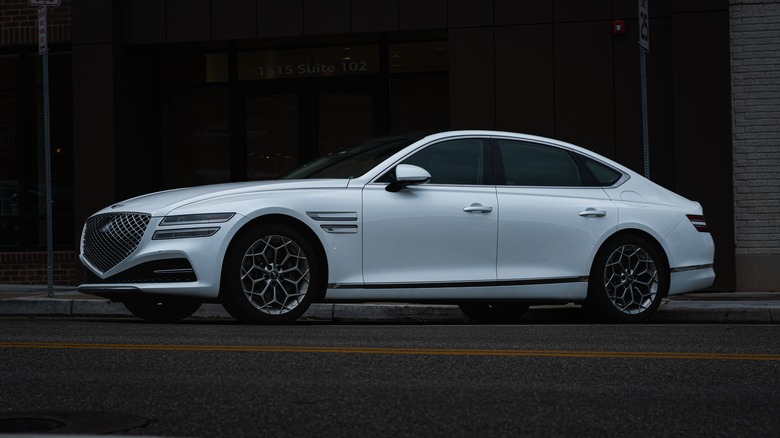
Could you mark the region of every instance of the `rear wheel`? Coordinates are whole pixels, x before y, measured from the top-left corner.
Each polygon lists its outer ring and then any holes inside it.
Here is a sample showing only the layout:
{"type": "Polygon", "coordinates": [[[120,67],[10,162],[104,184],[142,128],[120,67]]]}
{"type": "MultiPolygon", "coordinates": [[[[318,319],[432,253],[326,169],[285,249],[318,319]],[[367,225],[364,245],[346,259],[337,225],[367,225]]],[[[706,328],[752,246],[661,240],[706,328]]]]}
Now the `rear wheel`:
{"type": "Polygon", "coordinates": [[[460,310],[470,319],[475,322],[483,324],[490,324],[511,323],[519,320],[528,309],[530,305],[522,303],[502,302],[472,302],[468,303],[463,303],[459,305],[460,310]]]}
{"type": "Polygon", "coordinates": [[[185,298],[173,297],[152,298],[140,297],[140,298],[128,300],[123,302],[124,306],[134,315],[147,321],[158,323],[171,323],[178,322],[192,315],[202,306],[200,301],[185,298]]]}
{"type": "Polygon", "coordinates": [[[315,298],[324,294],[324,278],[319,260],[313,247],[302,233],[289,226],[278,224],[260,224],[240,235],[230,248],[223,267],[223,279],[221,295],[224,308],[241,323],[266,324],[282,324],[294,321],[306,311],[315,298]]]}
{"type": "Polygon", "coordinates": [[[669,271],[660,252],[645,239],[637,236],[622,236],[606,243],[596,256],[591,272],[588,296],[585,305],[598,319],[612,322],[631,323],[645,321],[653,315],[668,292],[670,281],[669,271]]]}

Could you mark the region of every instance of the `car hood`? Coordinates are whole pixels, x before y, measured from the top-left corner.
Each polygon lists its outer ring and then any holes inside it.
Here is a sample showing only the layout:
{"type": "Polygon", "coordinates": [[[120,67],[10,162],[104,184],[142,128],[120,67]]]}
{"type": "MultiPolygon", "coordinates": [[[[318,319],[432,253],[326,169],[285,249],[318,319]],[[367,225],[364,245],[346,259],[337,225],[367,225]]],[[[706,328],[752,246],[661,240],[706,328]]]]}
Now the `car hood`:
{"type": "Polygon", "coordinates": [[[193,203],[235,196],[284,190],[318,189],[339,188],[346,187],[349,181],[345,179],[312,179],[308,180],[279,180],[271,181],[230,183],[175,189],[143,195],[119,202],[103,209],[95,214],[126,212],[149,213],[153,216],[164,216],[173,210],[193,203]]]}

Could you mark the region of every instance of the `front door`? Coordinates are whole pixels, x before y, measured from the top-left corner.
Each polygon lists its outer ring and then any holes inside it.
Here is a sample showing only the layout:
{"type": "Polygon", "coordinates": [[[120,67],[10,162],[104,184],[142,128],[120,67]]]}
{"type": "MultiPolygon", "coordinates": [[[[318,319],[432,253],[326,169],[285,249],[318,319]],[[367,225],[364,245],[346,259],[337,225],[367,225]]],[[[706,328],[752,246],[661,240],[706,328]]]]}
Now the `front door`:
{"type": "Polygon", "coordinates": [[[363,190],[363,202],[364,280],[367,286],[380,284],[395,285],[418,285],[432,282],[436,286],[461,286],[466,282],[490,282],[496,280],[496,264],[498,221],[498,207],[496,191],[492,181],[489,144],[478,137],[436,143],[408,158],[403,162],[425,168],[432,176],[430,183],[408,187],[396,193],[386,192],[384,184],[369,184],[363,190]]]}

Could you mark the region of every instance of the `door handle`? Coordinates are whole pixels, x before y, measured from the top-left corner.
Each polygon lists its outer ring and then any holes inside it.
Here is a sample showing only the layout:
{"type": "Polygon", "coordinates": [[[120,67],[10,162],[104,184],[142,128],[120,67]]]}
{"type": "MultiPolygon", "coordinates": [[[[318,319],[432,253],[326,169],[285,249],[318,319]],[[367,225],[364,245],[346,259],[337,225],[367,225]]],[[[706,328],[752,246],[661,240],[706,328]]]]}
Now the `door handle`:
{"type": "Polygon", "coordinates": [[[476,203],[475,203],[468,206],[463,209],[464,212],[473,213],[488,213],[492,212],[493,208],[493,207],[488,206],[484,206],[480,204],[476,203]]]}
{"type": "Polygon", "coordinates": [[[602,217],[606,216],[607,212],[602,210],[598,210],[594,208],[588,208],[585,210],[580,212],[578,216],[585,217],[602,217]]]}

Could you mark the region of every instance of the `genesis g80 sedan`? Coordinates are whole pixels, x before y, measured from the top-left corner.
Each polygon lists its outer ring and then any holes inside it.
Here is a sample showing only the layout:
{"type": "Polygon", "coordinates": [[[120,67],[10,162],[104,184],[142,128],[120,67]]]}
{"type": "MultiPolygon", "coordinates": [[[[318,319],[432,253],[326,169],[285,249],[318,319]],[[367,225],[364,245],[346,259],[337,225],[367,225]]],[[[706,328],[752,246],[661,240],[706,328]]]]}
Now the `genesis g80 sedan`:
{"type": "Polygon", "coordinates": [[[88,218],[82,232],[80,259],[88,270],[88,279],[78,290],[123,302],[132,314],[150,321],[171,322],[191,316],[203,302],[221,303],[232,316],[244,323],[288,323],[300,317],[313,302],[371,302],[443,303],[458,305],[468,317],[480,323],[516,321],[531,304],[580,303],[602,321],[641,322],[653,315],[664,297],[706,288],[714,282],[714,245],[700,205],[657,185],[616,162],[579,147],[549,138],[494,131],[454,131],[431,135],[380,137],[317,159],[274,181],[243,182],[176,189],[141,196],[109,206],[88,218]]]}

